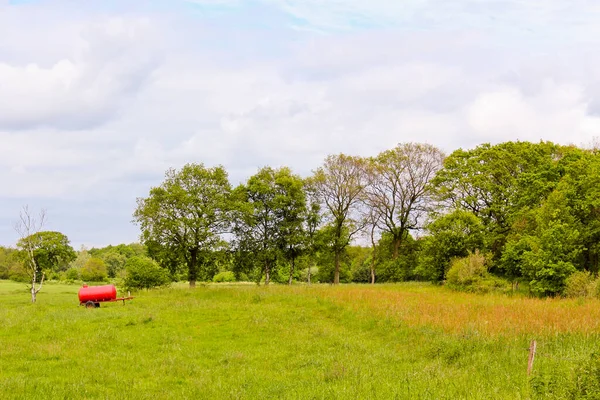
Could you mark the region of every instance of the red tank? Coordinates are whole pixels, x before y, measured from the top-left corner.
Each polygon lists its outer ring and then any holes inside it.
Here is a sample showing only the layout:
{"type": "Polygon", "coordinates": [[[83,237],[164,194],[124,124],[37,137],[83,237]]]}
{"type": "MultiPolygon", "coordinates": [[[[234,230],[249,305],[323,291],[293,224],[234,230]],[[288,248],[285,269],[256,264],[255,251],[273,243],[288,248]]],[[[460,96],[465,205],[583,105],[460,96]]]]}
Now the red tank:
{"type": "Polygon", "coordinates": [[[80,287],[78,294],[80,303],[84,303],[90,301],[95,302],[108,301],[115,300],[117,294],[115,285],[109,285],[95,286],[89,287],[85,284],[81,289],[80,287]]]}

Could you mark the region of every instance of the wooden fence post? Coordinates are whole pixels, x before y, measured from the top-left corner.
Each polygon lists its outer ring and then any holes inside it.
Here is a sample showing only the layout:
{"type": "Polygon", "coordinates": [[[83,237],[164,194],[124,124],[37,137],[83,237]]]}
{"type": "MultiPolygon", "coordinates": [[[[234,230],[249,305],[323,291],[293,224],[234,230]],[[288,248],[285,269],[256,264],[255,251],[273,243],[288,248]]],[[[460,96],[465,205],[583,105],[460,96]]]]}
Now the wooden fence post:
{"type": "Polygon", "coordinates": [[[537,345],[536,340],[532,340],[530,344],[529,351],[528,367],[527,372],[528,376],[531,375],[533,368],[534,361],[536,350],[537,345]]]}

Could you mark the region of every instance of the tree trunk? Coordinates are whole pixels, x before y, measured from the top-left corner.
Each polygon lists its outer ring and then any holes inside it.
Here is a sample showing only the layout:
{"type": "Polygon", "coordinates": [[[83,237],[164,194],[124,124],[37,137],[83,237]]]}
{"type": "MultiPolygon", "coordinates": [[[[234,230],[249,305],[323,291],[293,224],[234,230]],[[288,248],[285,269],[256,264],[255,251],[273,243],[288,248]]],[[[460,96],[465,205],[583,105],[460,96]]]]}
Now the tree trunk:
{"type": "Polygon", "coordinates": [[[402,240],[402,236],[401,234],[399,235],[394,235],[393,240],[393,260],[395,260],[397,259],[399,254],[399,250],[400,244],[402,240]]]}
{"type": "Polygon", "coordinates": [[[335,264],[334,283],[335,285],[339,284],[340,266],[340,254],[339,250],[336,249],[335,252],[335,264]]]}
{"type": "Polygon", "coordinates": [[[375,284],[375,268],[376,256],[377,256],[376,252],[375,231],[376,226],[374,223],[371,228],[371,233],[370,237],[371,237],[372,248],[371,265],[371,284],[375,284]]]}
{"type": "Polygon", "coordinates": [[[37,299],[37,294],[42,288],[45,276],[45,272],[42,272],[42,275],[40,283],[38,288],[36,289],[35,284],[36,286],[37,274],[36,270],[34,267],[33,274],[31,290],[32,303],[35,303],[37,299]]]}
{"type": "Polygon", "coordinates": [[[295,268],[295,258],[292,258],[291,263],[290,275],[289,276],[288,285],[291,285],[293,280],[293,276],[295,268]]]}
{"type": "Polygon", "coordinates": [[[265,285],[268,285],[270,281],[270,266],[268,261],[265,261],[265,285]]]}
{"type": "Polygon", "coordinates": [[[35,289],[35,287],[37,275],[35,268],[34,267],[33,274],[31,289],[31,299],[32,303],[35,303],[36,301],[36,297],[37,293],[35,289]]]}
{"type": "Polygon", "coordinates": [[[374,284],[375,282],[375,261],[373,257],[371,264],[371,282],[369,283],[374,284]]]}
{"type": "Polygon", "coordinates": [[[311,283],[311,265],[309,262],[308,270],[307,279],[308,285],[312,284],[311,283]]]}
{"type": "Polygon", "coordinates": [[[188,265],[188,274],[189,284],[190,288],[195,288],[196,286],[197,274],[197,265],[198,249],[194,249],[190,250],[190,261],[188,265]]]}

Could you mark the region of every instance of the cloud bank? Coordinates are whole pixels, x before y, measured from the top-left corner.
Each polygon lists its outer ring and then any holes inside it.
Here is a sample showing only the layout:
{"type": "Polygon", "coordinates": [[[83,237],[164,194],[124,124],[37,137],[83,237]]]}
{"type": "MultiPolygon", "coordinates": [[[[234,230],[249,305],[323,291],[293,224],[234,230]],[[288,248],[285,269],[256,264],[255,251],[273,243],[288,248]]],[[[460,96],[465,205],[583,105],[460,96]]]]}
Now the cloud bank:
{"type": "Polygon", "coordinates": [[[137,240],[138,230],[130,223],[136,197],[145,196],[151,186],[160,184],[165,170],[189,162],[225,165],[234,184],[244,180],[264,165],[287,165],[306,176],[329,154],[343,152],[368,156],[406,141],[430,142],[449,152],[487,142],[522,140],[583,144],[600,135],[600,58],[597,54],[599,6],[587,1],[559,2],[486,1],[466,0],[451,2],[416,0],[402,2],[343,0],[325,2],[265,0],[261,1],[199,0],[174,2],[90,2],[74,11],[67,1],[0,2],[0,173],[3,183],[0,193],[0,243],[12,245],[16,238],[10,227],[23,203],[47,208],[52,229],[62,230],[75,244],[100,245],[137,240]]]}

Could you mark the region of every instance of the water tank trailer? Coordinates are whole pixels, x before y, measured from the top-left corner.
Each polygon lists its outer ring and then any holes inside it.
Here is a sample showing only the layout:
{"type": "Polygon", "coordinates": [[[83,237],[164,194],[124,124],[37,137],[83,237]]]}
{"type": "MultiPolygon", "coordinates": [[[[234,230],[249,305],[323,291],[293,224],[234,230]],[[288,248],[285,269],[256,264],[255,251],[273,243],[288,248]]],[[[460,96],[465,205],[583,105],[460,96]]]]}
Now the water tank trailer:
{"type": "Polygon", "coordinates": [[[117,294],[116,287],[113,285],[89,286],[85,284],[79,289],[78,296],[80,305],[85,305],[86,308],[95,308],[100,307],[100,302],[108,302],[123,301],[123,305],[126,300],[134,299],[132,296],[117,298],[117,294]]]}

